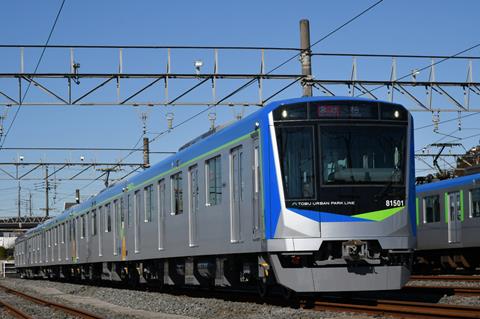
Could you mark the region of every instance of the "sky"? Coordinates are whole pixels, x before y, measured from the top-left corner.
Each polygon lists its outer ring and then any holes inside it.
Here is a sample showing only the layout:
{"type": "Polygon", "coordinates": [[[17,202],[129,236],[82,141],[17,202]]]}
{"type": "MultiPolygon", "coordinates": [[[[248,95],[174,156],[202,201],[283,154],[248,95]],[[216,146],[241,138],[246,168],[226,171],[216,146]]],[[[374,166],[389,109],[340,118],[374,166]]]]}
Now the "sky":
{"type": "MultiPolygon", "coordinates": [[[[299,20],[310,20],[311,43],[315,42],[377,1],[202,1],[78,1],[66,0],[49,44],[87,45],[215,46],[299,47],[299,20]]],[[[313,52],[429,55],[452,55],[478,44],[480,1],[401,1],[385,0],[376,7],[312,48],[313,52]]],[[[133,148],[142,136],[142,113],[146,114],[147,137],[153,138],[168,129],[166,115],[174,113],[174,126],[206,108],[202,106],[154,107],[106,106],[37,106],[21,107],[4,143],[3,147],[86,147],[133,148]]],[[[45,43],[61,3],[57,0],[27,1],[3,1],[0,6],[3,13],[0,22],[0,44],[24,45],[45,43]]],[[[454,153],[461,153],[480,143],[477,113],[462,112],[460,127],[457,113],[441,112],[438,130],[434,133],[431,112],[413,112],[416,130],[415,151],[437,152],[429,144],[437,142],[461,142],[462,146],[449,150],[454,153]]],[[[180,146],[209,129],[208,113],[216,113],[216,125],[231,121],[239,114],[245,115],[257,110],[257,106],[239,107],[218,106],[177,128],[157,138],[151,145],[151,151],[176,151],[180,146]]],[[[81,151],[18,151],[0,150],[0,162],[11,162],[23,157],[25,162],[78,162],[81,156],[87,162],[115,162],[125,157],[129,152],[81,151]]],[[[123,68],[125,72],[165,72],[167,50],[123,50],[123,68]]],[[[75,61],[80,63],[80,73],[118,72],[119,50],[107,50],[75,50],[75,61]]],[[[53,181],[50,202],[58,214],[66,201],[74,201],[74,189],[80,188],[83,199],[101,190],[104,185],[103,181],[78,181],[53,181]]],[[[259,51],[221,51],[219,55],[219,71],[226,73],[259,73],[261,60],[259,51]]],[[[313,76],[318,79],[351,79],[352,57],[334,58],[317,56],[312,59],[313,76]]],[[[208,73],[213,69],[213,52],[208,50],[173,50],[171,58],[172,72],[194,73],[193,61],[201,59],[204,63],[201,71],[208,73]]],[[[386,80],[390,78],[392,59],[370,59],[357,57],[357,79],[386,80]]],[[[70,50],[46,49],[37,73],[69,72],[70,50]]],[[[436,66],[435,76],[438,81],[464,81],[467,77],[468,60],[448,60],[436,66]]],[[[0,176],[0,216],[15,215],[18,185],[4,174],[0,176]]],[[[45,202],[42,181],[21,181],[22,213],[26,212],[25,200],[32,194],[33,214],[40,215],[45,202]]],[[[20,54],[17,48],[0,48],[0,73],[20,72],[20,54]]],[[[431,59],[397,59],[397,76],[401,76],[429,65],[431,59]]],[[[266,52],[265,66],[266,72],[293,56],[295,52],[266,52]]],[[[33,72],[42,50],[25,48],[25,72],[33,72]]],[[[208,101],[212,99],[211,85],[206,84],[183,101],[208,101]]],[[[116,86],[113,82],[91,97],[103,101],[116,100],[116,86]]],[[[258,85],[252,85],[230,101],[258,101],[258,85]]],[[[221,98],[246,82],[237,80],[218,84],[217,97],[221,98]]],[[[149,81],[121,83],[121,97],[127,97],[149,81]]],[[[144,101],[165,98],[162,83],[143,93],[144,101]]],[[[278,70],[278,74],[297,74],[301,71],[297,57],[278,70]]],[[[47,101],[46,94],[32,85],[25,101],[47,101]]],[[[10,127],[17,107],[0,107],[0,114],[6,115],[4,128],[10,127]]],[[[99,83],[95,80],[84,80],[74,89],[77,97],[99,83]]],[[[275,98],[281,99],[301,96],[301,86],[294,85],[275,98]]],[[[190,86],[178,80],[170,85],[169,97],[176,96],[190,86]]],[[[10,80],[0,78],[0,91],[15,95],[16,85],[10,80]]],[[[428,164],[417,161],[417,175],[422,176],[432,172],[430,159],[426,159],[428,164]]],[[[66,86],[46,79],[43,84],[66,96],[66,86]]],[[[438,108],[451,107],[449,100],[435,95],[433,105],[438,108]]],[[[135,163],[143,161],[141,151],[129,156],[125,161],[135,163]]],[[[472,60],[473,80],[478,80],[479,60],[472,60]]],[[[273,92],[283,85],[275,83],[265,83],[265,92],[273,92]]],[[[79,172],[79,167],[63,169],[64,176],[72,176],[79,172]]],[[[429,80],[429,69],[420,72],[417,80],[429,80]]],[[[480,109],[479,97],[471,95],[471,106],[480,109]]],[[[409,107],[416,106],[409,100],[399,96],[397,101],[409,107]]],[[[463,91],[451,91],[451,95],[463,102],[463,91]]],[[[165,155],[152,154],[151,163],[160,161],[165,155]]],[[[478,47],[463,55],[480,56],[478,47]]],[[[386,89],[378,90],[378,97],[386,100],[386,89]]],[[[90,178],[100,173],[92,171],[81,176],[90,178]]],[[[113,179],[125,175],[128,171],[113,173],[113,179]]],[[[45,173],[39,170],[29,176],[40,177],[45,173]]],[[[343,95],[348,93],[342,87],[334,92],[343,95]]],[[[20,172],[27,172],[31,167],[21,167],[20,172]]],[[[442,168],[450,168],[446,162],[440,162],[442,168]]],[[[2,167],[12,173],[12,167],[2,167]]],[[[313,94],[322,95],[316,89],[313,94]]],[[[425,88],[414,88],[420,92],[425,88]]]]}

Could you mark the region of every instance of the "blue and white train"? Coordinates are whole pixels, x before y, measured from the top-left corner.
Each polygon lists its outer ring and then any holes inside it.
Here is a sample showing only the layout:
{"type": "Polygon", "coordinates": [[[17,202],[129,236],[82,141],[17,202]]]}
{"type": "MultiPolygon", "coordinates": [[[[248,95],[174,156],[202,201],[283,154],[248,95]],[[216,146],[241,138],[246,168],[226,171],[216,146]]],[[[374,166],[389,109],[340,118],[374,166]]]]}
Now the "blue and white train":
{"type": "Polygon", "coordinates": [[[247,117],[221,129],[213,130],[182,147],[179,152],[134,177],[107,188],[95,196],[28,232],[16,241],[16,265],[22,276],[85,281],[111,280],[133,285],[144,282],[159,286],[165,285],[240,288],[256,288],[263,296],[272,286],[279,286],[286,292],[313,292],[399,289],[408,280],[416,238],[414,169],[412,119],[408,111],[400,105],[372,100],[343,97],[310,97],[273,102],[247,117]]]}

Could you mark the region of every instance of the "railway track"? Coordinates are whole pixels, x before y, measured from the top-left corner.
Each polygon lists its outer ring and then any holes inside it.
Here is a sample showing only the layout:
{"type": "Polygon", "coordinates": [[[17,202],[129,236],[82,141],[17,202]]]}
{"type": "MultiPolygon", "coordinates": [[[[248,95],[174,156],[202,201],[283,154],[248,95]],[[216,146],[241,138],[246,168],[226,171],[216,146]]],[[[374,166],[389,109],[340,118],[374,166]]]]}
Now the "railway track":
{"type": "Polygon", "coordinates": [[[480,308],[476,307],[441,304],[436,304],[417,302],[406,301],[386,300],[358,300],[345,303],[341,303],[325,301],[315,301],[313,305],[313,309],[318,311],[325,310],[347,312],[363,313],[375,315],[386,315],[403,318],[447,318],[451,319],[468,318],[480,318],[480,308]]]}
{"type": "MultiPolygon", "coordinates": [[[[49,307],[54,309],[62,311],[76,317],[86,319],[103,319],[103,317],[85,310],[72,307],[62,304],[27,294],[23,292],[4,286],[0,284],[0,288],[7,293],[17,296],[21,298],[43,306],[49,307]]],[[[13,315],[18,318],[33,318],[16,307],[3,301],[0,301],[0,305],[13,315]]]]}
{"type": "Polygon", "coordinates": [[[471,281],[476,282],[480,281],[480,276],[455,275],[414,275],[410,277],[410,280],[418,280],[437,281],[471,281]]]}
{"type": "Polygon", "coordinates": [[[414,291],[424,293],[441,294],[451,295],[474,296],[480,296],[480,288],[470,288],[450,286],[430,286],[410,285],[403,288],[402,290],[406,292],[414,291]]]}
{"type": "Polygon", "coordinates": [[[31,316],[19,309],[13,305],[2,300],[0,300],[0,308],[2,308],[7,312],[16,318],[20,318],[27,319],[33,318],[31,316]]]}

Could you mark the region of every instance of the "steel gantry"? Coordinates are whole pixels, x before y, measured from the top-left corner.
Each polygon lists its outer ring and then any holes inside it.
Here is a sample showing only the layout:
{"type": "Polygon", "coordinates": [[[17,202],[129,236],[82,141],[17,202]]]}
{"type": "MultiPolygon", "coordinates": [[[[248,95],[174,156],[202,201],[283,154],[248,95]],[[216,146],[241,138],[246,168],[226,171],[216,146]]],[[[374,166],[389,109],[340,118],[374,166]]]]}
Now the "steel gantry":
{"type": "MultiPolygon", "coordinates": [[[[49,106],[148,106],[207,106],[206,111],[215,106],[263,106],[274,98],[317,95],[366,97],[400,103],[412,111],[431,112],[435,132],[438,128],[439,112],[458,112],[460,121],[460,112],[480,112],[480,82],[475,82],[474,70],[479,62],[480,57],[464,55],[478,45],[452,55],[411,55],[314,52],[311,44],[308,21],[302,20],[300,24],[300,47],[168,46],[94,45],[12,45],[0,44],[0,54],[3,58],[0,65],[0,107],[4,107],[0,115],[0,127],[1,149],[16,116],[22,106],[36,107],[49,106]],[[50,61],[43,63],[40,69],[32,72],[31,66],[38,52],[49,52],[50,61]],[[3,124],[9,109],[17,107],[7,132],[3,133],[3,124]],[[462,75],[455,79],[452,74],[462,75]]],[[[149,141],[145,142],[145,130],[144,126],[144,163],[123,163],[128,155],[116,163],[74,162],[0,162],[0,180],[18,181],[18,216],[20,217],[21,181],[38,180],[44,182],[46,215],[49,209],[49,190],[52,184],[60,181],[81,180],[95,181],[103,179],[108,187],[109,180],[120,180],[141,169],[148,167],[149,141]],[[96,175],[92,177],[86,173],[93,170],[96,175]],[[127,167],[129,172],[118,172],[127,167]],[[46,171],[42,177],[42,167],[46,171]]],[[[173,118],[167,112],[168,132],[172,129],[173,118]]],[[[417,159],[423,161],[428,154],[417,154],[417,159]]],[[[215,116],[209,118],[214,128],[215,116]]],[[[67,147],[54,150],[73,150],[67,147]]]]}
{"type": "MultiPolygon", "coordinates": [[[[317,88],[316,94],[361,96],[402,102],[412,111],[445,112],[480,112],[480,82],[474,82],[474,64],[480,60],[478,56],[400,55],[384,55],[376,54],[311,52],[308,48],[239,47],[149,46],[127,46],[51,45],[46,47],[60,57],[50,66],[51,72],[25,72],[26,55],[45,47],[40,45],[0,45],[0,51],[8,50],[18,54],[17,61],[10,61],[9,65],[19,65],[19,70],[10,72],[0,69],[0,106],[50,106],[54,105],[103,106],[109,105],[130,106],[206,106],[219,105],[262,106],[298,82],[301,86],[317,88]],[[437,81],[437,67],[446,63],[455,63],[454,67],[458,74],[458,61],[465,62],[464,80],[437,81]],[[89,57],[106,56],[111,69],[92,72],[82,70],[81,58],[91,63],[89,57]],[[301,72],[288,72],[299,69],[289,67],[267,70],[267,57],[273,66],[280,58],[298,56],[302,64],[301,72]],[[350,63],[351,67],[344,68],[346,76],[336,79],[341,73],[336,71],[336,76],[325,77],[321,66],[334,59],[345,65],[350,63]],[[366,79],[358,76],[360,65],[359,59],[367,66],[378,79],[366,79]],[[249,99],[239,98],[242,91],[256,82],[256,97],[249,99]],[[45,94],[23,99],[24,89],[29,84],[45,94]],[[210,86],[210,98],[197,94],[204,86],[210,86]],[[397,76],[399,64],[409,69],[401,76],[397,76]],[[441,105],[433,101],[436,96],[444,98],[441,105]],[[231,62],[240,55],[242,62],[231,62]],[[163,72],[153,71],[160,69],[160,65],[164,65],[163,72]],[[125,55],[136,57],[126,61],[125,55]],[[421,78],[420,73],[429,75],[421,78]],[[200,55],[203,59],[194,59],[200,55]],[[144,70],[139,73],[132,70],[144,70]],[[220,65],[225,65],[221,71],[220,65]]],[[[98,66],[98,70],[105,68],[98,66]]]]}
{"type": "Polygon", "coordinates": [[[308,85],[312,85],[322,93],[330,96],[335,95],[329,87],[336,86],[347,87],[347,93],[351,96],[359,96],[377,99],[381,98],[393,102],[402,97],[411,103],[407,105],[411,111],[446,112],[480,112],[480,104],[478,98],[480,94],[480,82],[473,82],[473,62],[479,62],[480,56],[439,56],[417,55],[397,55],[314,53],[313,56],[327,58],[350,58],[352,62],[350,78],[341,80],[323,79],[307,79],[303,81],[308,85]],[[372,80],[358,79],[358,57],[367,60],[391,60],[391,66],[389,76],[382,80],[372,80]],[[438,65],[444,63],[449,60],[466,62],[465,81],[436,81],[436,69],[438,65]],[[412,69],[399,77],[397,73],[398,59],[406,61],[410,60],[423,61],[424,64],[412,69]],[[435,96],[444,98],[443,104],[434,103],[435,96]],[[421,72],[428,74],[426,80],[418,80],[421,72]]]}

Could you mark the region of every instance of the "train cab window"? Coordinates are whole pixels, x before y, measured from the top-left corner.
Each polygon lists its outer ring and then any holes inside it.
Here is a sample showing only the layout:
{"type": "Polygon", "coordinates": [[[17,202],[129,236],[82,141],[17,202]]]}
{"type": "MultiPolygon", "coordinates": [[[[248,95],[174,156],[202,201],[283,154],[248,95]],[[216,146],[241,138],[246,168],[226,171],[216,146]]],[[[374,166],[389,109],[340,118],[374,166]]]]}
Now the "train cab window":
{"type": "Polygon", "coordinates": [[[110,203],[105,205],[105,232],[110,232],[111,230],[111,207],[110,203]]]}
{"type": "Polygon", "coordinates": [[[431,196],[426,196],[424,199],[424,219],[425,223],[429,223],[438,222],[440,221],[440,204],[439,195],[435,195],[431,196]]]}
{"type": "Polygon", "coordinates": [[[207,185],[206,186],[207,191],[206,206],[212,206],[220,204],[222,199],[222,186],[221,163],[221,156],[217,156],[213,158],[206,161],[206,181],[207,185]]]}
{"type": "Polygon", "coordinates": [[[144,222],[150,222],[152,219],[152,212],[154,209],[154,200],[153,189],[153,185],[150,185],[144,188],[144,222]]]}
{"type": "Polygon", "coordinates": [[[96,236],[97,232],[97,216],[96,209],[95,209],[91,211],[91,232],[92,236],[96,236]]]}
{"type": "Polygon", "coordinates": [[[471,203],[471,217],[474,218],[479,218],[480,216],[480,188],[475,188],[477,189],[472,189],[470,193],[471,203]]]}
{"type": "Polygon", "coordinates": [[[171,176],[171,214],[173,215],[182,214],[183,212],[183,193],[182,176],[182,172],[180,172],[176,174],[171,176]]]}
{"type": "Polygon", "coordinates": [[[280,158],[282,172],[286,199],[303,199],[315,197],[315,193],[314,148],[314,127],[293,127],[282,127],[277,129],[278,143],[280,158]]]}
{"type": "Polygon", "coordinates": [[[320,144],[321,148],[320,152],[322,165],[322,182],[328,185],[351,184],[370,184],[381,183],[402,184],[404,177],[404,154],[406,139],[406,131],[404,127],[376,127],[354,126],[322,126],[320,130],[321,134],[320,144]]]}

